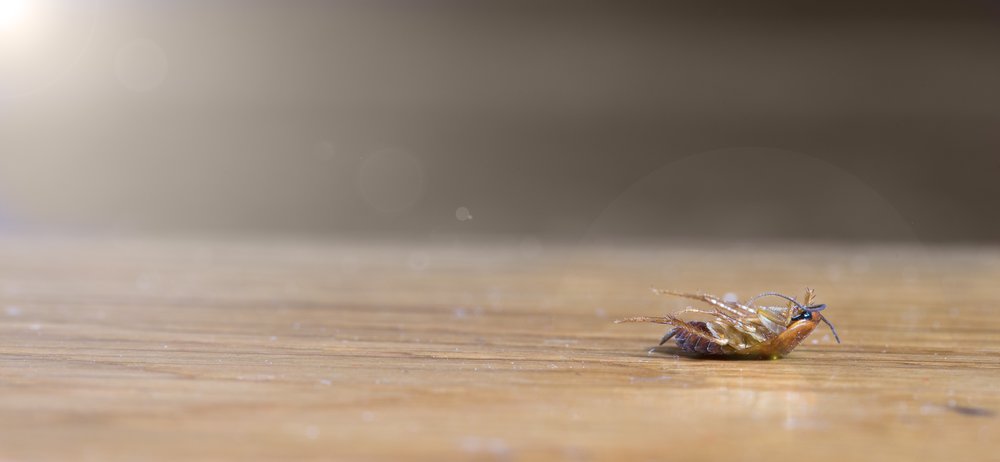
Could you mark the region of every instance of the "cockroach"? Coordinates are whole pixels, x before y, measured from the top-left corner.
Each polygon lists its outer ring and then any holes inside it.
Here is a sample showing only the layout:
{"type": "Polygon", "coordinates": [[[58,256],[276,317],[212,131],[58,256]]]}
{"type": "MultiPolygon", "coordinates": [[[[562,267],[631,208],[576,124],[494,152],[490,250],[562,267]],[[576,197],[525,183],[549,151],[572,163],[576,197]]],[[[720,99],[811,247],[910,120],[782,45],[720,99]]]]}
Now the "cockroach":
{"type": "Polygon", "coordinates": [[[813,304],[815,296],[813,289],[807,288],[802,304],[793,298],[777,292],[766,292],[753,297],[742,303],[724,300],[709,294],[695,294],[653,288],[655,294],[672,295],[706,302],[714,306],[712,311],[690,308],[661,317],[632,317],[615,321],[616,323],[633,322],[646,322],[666,324],[673,326],[661,339],[660,346],[673,338],[682,351],[701,356],[775,359],[788,354],[803,340],[814,331],[821,321],[828,324],[838,344],[840,340],[833,325],[820,312],[826,308],[826,304],[813,304]],[[778,297],[787,301],[786,306],[756,306],[757,300],[767,297],[778,297]],[[712,321],[684,321],[677,316],[683,313],[699,313],[714,317],[712,321]]]}

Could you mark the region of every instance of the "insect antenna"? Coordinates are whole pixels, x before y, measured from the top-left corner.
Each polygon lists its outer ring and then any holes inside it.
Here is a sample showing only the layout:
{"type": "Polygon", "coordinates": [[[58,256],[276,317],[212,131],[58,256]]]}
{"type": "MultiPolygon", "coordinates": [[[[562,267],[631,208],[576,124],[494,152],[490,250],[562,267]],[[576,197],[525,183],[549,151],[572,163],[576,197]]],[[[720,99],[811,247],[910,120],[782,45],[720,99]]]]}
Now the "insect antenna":
{"type": "Polygon", "coordinates": [[[838,344],[841,343],[841,342],[837,333],[832,323],[829,322],[825,316],[821,318],[822,321],[829,326],[838,344]]]}
{"type": "MultiPolygon", "coordinates": [[[[786,299],[794,304],[799,308],[810,313],[822,311],[826,308],[826,304],[821,304],[808,306],[804,306],[792,298],[783,294],[772,292],[766,292],[751,298],[747,303],[748,305],[758,299],[767,296],[775,296],[786,299]]],[[[827,320],[825,316],[820,318],[825,324],[829,326],[838,344],[841,343],[838,335],[832,323],[827,320]]]]}
{"type": "Polygon", "coordinates": [[[756,301],[758,299],[768,296],[775,296],[783,298],[795,304],[800,309],[806,310],[807,309],[793,298],[783,294],[775,292],[766,292],[750,298],[746,304],[749,305],[756,301]]]}

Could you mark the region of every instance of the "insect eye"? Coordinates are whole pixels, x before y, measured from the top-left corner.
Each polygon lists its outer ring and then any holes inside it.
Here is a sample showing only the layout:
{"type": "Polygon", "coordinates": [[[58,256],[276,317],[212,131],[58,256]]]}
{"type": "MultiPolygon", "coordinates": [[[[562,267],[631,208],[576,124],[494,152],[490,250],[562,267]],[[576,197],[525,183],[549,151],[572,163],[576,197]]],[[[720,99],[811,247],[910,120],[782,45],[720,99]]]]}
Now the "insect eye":
{"type": "Polygon", "coordinates": [[[811,312],[807,311],[803,311],[791,318],[791,321],[797,321],[807,319],[812,319],[812,315],[811,312]]]}

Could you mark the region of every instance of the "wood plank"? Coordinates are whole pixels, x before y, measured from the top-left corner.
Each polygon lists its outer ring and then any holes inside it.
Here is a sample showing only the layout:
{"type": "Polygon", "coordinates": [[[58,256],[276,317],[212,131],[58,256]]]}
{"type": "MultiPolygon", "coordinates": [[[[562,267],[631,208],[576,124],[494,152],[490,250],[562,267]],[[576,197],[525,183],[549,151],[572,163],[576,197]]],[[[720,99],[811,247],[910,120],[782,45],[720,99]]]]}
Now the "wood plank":
{"type": "Polygon", "coordinates": [[[1000,393],[1000,252],[992,248],[779,244],[583,246],[496,244],[402,245],[397,243],[98,241],[19,238],[0,242],[0,460],[722,460],[998,460],[1000,393]],[[715,361],[647,351],[665,330],[661,325],[613,325],[615,317],[662,314],[689,306],[687,301],[652,294],[650,285],[746,297],[770,289],[799,295],[807,285],[814,288],[845,343],[838,345],[824,326],[786,358],[772,361],[715,361]]]}

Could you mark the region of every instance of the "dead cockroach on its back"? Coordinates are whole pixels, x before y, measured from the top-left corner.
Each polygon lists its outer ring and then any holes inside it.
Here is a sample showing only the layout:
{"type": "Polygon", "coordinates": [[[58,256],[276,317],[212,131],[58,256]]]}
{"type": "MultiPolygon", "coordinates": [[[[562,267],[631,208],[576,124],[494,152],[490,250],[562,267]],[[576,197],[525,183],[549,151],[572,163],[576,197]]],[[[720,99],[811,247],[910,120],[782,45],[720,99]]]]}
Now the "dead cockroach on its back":
{"type": "Polygon", "coordinates": [[[723,300],[711,295],[683,293],[669,290],[653,289],[658,294],[673,295],[707,302],[715,308],[711,311],[690,308],[662,317],[633,317],[615,321],[616,323],[631,322],[647,322],[674,325],[661,340],[660,346],[672,338],[682,350],[695,354],[709,356],[759,358],[778,358],[789,353],[816,328],[821,320],[830,327],[838,343],[839,338],[832,324],[818,312],[826,308],[826,304],[813,304],[814,291],[808,287],[802,304],[793,298],[776,292],[766,292],[756,296],[743,303],[723,300]],[[787,300],[786,306],[755,306],[757,300],[766,297],[778,297],[787,300]],[[682,321],[677,315],[689,312],[705,314],[715,317],[709,321],[682,321]]]}

